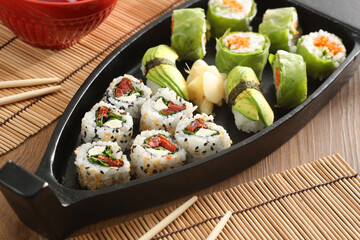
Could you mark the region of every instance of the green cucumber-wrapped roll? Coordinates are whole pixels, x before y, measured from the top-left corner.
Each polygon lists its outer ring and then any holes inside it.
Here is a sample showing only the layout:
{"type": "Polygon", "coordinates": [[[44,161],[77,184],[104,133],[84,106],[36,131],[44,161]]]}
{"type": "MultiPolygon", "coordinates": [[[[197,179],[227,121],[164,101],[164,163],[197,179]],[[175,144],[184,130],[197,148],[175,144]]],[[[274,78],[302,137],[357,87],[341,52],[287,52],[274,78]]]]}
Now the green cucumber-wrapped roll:
{"type": "Polygon", "coordinates": [[[301,33],[301,29],[298,23],[298,16],[295,7],[285,7],[287,8],[267,9],[263,17],[263,22],[259,26],[259,32],[268,36],[271,42],[270,52],[274,53],[280,49],[285,50],[291,52],[296,52],[296,44],[299,37],[301,33]]]}
{"type": "Polygon", "coordinates": [[[306,100],[307,96],[307,84],[306,69],[306,65],[303,59],[300,55],[280,50],[274,55],[270,53],[269,61],[273,69],[274,75],[274,83],[276,91],[277,103],[276,107],[288,108],[292,108],[297,106],[306,100]]]}
{"type": "Polygon", "coordinates": [[[252,69],[248,67],[237,66],[229,72],[226,82],[226,87],[227,101],[232,110],[235,119],[235,123],[238,129],[247,132],[256,132],[272,124],[274,120],[274,114],[271,108],[262,93],[260,83],[256,75],[252,69]]]}
{"type": "Polygon", "coordinates": [[[160,87],[167,87],[173,90],[181,97],[187,100],[189,99],[188,96],[187,85],[184,78],[181,73],[176,67],[176,61],[179,57],[173,49],[166,45],[158,45],[158,46],[148,49],[144,55],[142,59],[142,64],[141,69],[143,74],[147,79],[146,85],[150,87],[154,94],[160,87]]]}
{"type": "Polygon", "coordinates": [[[186,60],[195,61],[198,59],[202,59],[206,53],[206,29],[207,27],[205,19],[205,14],[203,9],[199,8],[192,8],[187,9],[173,10],[172,21],[172,25],[171,46],[177,53],[181,60],[186,60]]]}
{"type": "Polygon", "coordinates": [[[227,31],[220,39],[217,39],[217,47],[216,45],[217,52],[215,58],[215,64],[219,71],[225,73],[229,73],[234,67],[239,66],[244,66],[251,67],[254,71],[259,79],[261,79],[262,73],[265,66],[266,65],[269,52],[270,41],[267,36],[258,33],[248,32],[231,32],[227,31]]]}
{"type": "Polygon", "coordinates": [[[328,76],[345,60],[346,54],[346,49],[342,42],[340,38],[333,34],[322,30],[311,33],[303,36],[299,39],[296,53],[301,55],[304,59],[306,63],[307,73],[312,78],[321,80],[328,76]]]}
{"type": "Polygon", "coordinates": [[[251,21],[257,13],[255,1],[251,0],[210,0],[208,3],[207,19],[211,25],[211,35],[218,38],[222,36],[229,27],[233,31],[249,31],[249,26],[251,21]]]}

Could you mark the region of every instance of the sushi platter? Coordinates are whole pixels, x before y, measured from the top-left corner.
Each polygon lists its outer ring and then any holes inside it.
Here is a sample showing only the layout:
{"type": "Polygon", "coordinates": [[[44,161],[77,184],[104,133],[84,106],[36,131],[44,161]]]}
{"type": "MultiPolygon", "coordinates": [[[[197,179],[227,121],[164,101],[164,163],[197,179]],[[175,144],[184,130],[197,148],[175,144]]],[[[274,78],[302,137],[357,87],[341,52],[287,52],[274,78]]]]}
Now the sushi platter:
{"type": "MultiPolygon", "coordinates": [[[[203,38],[206,33],[196,34],[205,28],[205,14],[208,9],[208,0],[191,0],[172,11],[157,19],[137,33],[110,54],[90,75],[73,98],[59,121],[38,169],[34,175],[12,162],[7,163],[0,171],[0,189],[21,220],[35,231],[54,239],[62,238],[79,227],[104,219],[144,208],[182,196],[216,183],[240,172],[273,152],[294,135],[322,109],[353,74],[359,64],[360,42],[359,31],[299,3],[289,0],[269,1],[257,0],[255,5],[249,6],[251,17],[237,24],[259,33],[244,33],[231,32],[220,24],[215,33],[218,39],[207,37],[206,46],[188,52],[178,37],[177,18],[188,17],[191,12],[178,11],[184,9],[196,9],[195,19],[203,24],[192,35],[203,38]],[[266,10],[280,8],[291,16],[296,13],[299,22],[294,25],[292,38],[304,42],[300,34],[308,36],[322,29],[334,35],[338,45],[331,48],[343,54],[338,63],[322,65],[321,61],[315,61],[302,45],[300,55],[286,52],[294,48],[290,43],[278,51],[269,43],[279,40],[269,34],[269,30],[262,18],[264,14],[274,16],[266,10]],[[180,80],[191,75],[191,67],[198,58],[207,63],[203,67],[214,65],[220,70],[210,73],[211,77],[218,76],[217,80],[212,81],[216,87],[223,89],[219,96],[201,94],[208,97],[206,102],[198,100],[198,84],[207,84],[205,79],[180,80]],[[264,50],[250,60],[243,58],[246,54],[230,52],[232,38],[247,40],[252,36],[264,42],[264,50]],[[249,103],[249,99],[257,104],[256,117],[250,107],[245,117],[262,122],[260,127],[245,127],[236,114],[245,112],[238,103],[249,103]],[[117,100],[133,98],[122,94],[127,88],[134,92],[134,99],[146,95],[137,110],[132,103],[126,108],[117,100]],[[125,132],[116,136],[117,130],[107,134],[95,126],[113,126],[117,124],[124,127],[125,132]],[[208,140],[199,144],[193,139],[197,132],[202,136],[218,137],[222,140],[208,140]],[[165,158],[154,163],[151,159],[159,149],[167,154],[165,158]],[[176,120],[178,127],[170,125],[174,120],[167,120],[168,114],[177,118],[177,110],[186,112],[176,120]],[[173,82],[167,80],[157,81],[160,75],[171,76],[177,80],[173,82]],[[164,87],[158,90],[144,85],[140,80],[164,87]],[[161,168],[158,162],[172,160],[172,165],[161,168]],[[157,118],[152,117],[151,108],[157,109],[161,116],[157,118]],[[285,95],[279,85],[285,81],[289,83],[282,88],[292,93],[285,95]],[[230,61],[241,62],[243,66],[230,65],[230,61]],[[287,76],[279,75],[278,71],[292,73],[287,76]],[[107,137],[109,142],[105,144],[99,140],[107,137]],[[153,70],[162,65],[162,70],[153,70]],[[290,60],[292,64],[281,64],[290,60]],[[268,37],[260,32],[267,32],[268,37]],[[157,53],[162,56],[154,58],[157,53]],[[176,53],[180,54],[180,62],[176,53]],[[248,95],[242,96],[245,91],[248,95]]],[[[206,17],[216,22],[218,18],[213,12],[206,17]]]]}

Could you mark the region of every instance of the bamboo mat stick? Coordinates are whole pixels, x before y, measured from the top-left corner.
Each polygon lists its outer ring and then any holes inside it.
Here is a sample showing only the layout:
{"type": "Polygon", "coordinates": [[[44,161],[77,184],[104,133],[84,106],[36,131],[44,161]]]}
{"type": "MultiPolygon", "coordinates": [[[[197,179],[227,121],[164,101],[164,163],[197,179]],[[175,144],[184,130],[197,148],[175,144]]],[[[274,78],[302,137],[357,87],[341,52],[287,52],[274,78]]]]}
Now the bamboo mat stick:
{"type": "Polygon", "coordinates": [[[215,227],[212,232],[211,232],[207,238],[207,240],[215,240],[225,226],[232,214],[231,211],[227,211],[223,218],[220,221],[215,227]]]}
{"type": "Polygon", "coordinates": [[[61,88],[60,84],[59,86],[55,86],[41,89],[30,91],[14,95],[1,98],[0,99],[0,106],[3,105],[11,103],[13,103],[24,100],[40,96],[54,92],[59,91],[61,88]]]}
{"type": "Polygon", "coordinates": [[[32,79],[20,80],[16,80],[6,81],[0,82],[0,89],[3,88],[20,87],[27,86],[31,86],[45,84],[54,83],[58,83],[59,79],[59,78],[55,77],[57,78],[42,78],[32,79]]]}
{"type": "Polygon", "coordinates": [[[196,202],[198,198],[195,196],[194,196],[176,209],[161,221],[156,225],[149,231],[140,238],[139,240],[147,240],[152,238],[177,218],[184,212],[194,203],[196,202]]]}

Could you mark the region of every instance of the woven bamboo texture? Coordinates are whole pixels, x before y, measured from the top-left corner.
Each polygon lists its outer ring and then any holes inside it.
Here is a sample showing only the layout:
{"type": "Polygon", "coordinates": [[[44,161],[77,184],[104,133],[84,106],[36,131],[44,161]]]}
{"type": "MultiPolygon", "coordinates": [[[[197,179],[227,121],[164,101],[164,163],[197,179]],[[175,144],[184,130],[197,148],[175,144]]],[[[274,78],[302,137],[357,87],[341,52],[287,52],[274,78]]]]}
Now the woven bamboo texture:
{"type": "MultiPolygon", "coordinates": [[[[25,139],[34,134],[58,118],[63,112],[71,99],[78,89],[88,76],[102,60],[118,46],[139,30],[157,18],[185,1],[186,0],[119,0],[115,9],[105,21],[94,31],[84,38],[77,44],[70,48],[62,50],[46,50],[32,47],[19,40],[13,33],[0,23],[0,81],[49,77],[58,77],[63,88],[62,92],[15,103],[0,107],[0,156],[21,144],[25,139]]],[[[3,97],[45,87],[43,86],[0,89],[0,97],[3,97]]]]}
{"type": "MultiPolygon", "coordinates": [[[[360,233],[360,178],[338,154],[330,157],[320,159],[315,162],[300,166],[286,171],[215,193],[203,196],[182,215],[157,235],[154,239],[205,239],[228,210],[233,212],[229,221],[217,239],[359,239],[360,233]]],[[[126,239],[137,239],[159,222],[178,206],[173,206],[103,230],[71,238],[71,240],[126,239]]]]}

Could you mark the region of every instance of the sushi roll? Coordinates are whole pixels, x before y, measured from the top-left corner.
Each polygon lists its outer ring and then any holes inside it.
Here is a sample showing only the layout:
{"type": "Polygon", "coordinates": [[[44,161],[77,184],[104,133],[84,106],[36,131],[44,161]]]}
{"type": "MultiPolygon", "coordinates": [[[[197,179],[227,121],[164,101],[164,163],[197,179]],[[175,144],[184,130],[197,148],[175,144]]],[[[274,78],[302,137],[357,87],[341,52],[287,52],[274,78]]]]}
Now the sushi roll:
{"type": "Polygon", "coordinates": [[[149,98],[152,92],[151,89],[144,85],[142,81],[130,75],[125,74],[125,75],[114,79],[110,84],[105,93],[104,97],[104,101],[105,101],[115,106],[120,109],[126,110],[137,122],[140,118],[140,108],[147,98],[149,98]]]}
{"type": "Polygon", "coordinates": [[[206,27],[205,14],[203,9],[199,8],[191,8],[187,9],[181,9],[173,11],[172,20],[172,24],[171,47],[176,51],[179,56],[181,60],[186,60],[195,61],[198,59],[203,59],[206,53],[206,27]]]}
{"type": "Polygon", "coordinates": [[[78,180],[81,186],[92,190],[104,188],[126,182],[130,180],[130,164],[126,157],[121,150],[121,148],[114,142],[105,142],[100,141],[96,142],[83,144],[75,150],[76,157],[75,164],[77,168],[78,180]]]}
{"type": "Polygon", "coordinates": [[[300,36],[302,31],[299,25],[297,12],[294,7],[284,7],[286,8],[268,9],[264,14],[262,23],[259,26],[259,33],[267,35],[269,38],[271,43],[270,48],[270,52],[274,53],[278,50],[283,50],[291,52],[296,52],[296,45],[297,41],[300,36]]]}
{"type": "Polygon", "coordinates": [[[151,130],[149,131],[144,131],[137,135],[135,139],[131,148],[131,152],[130,156],[131,160],[131,170],[132,174],[135,174],[136,178],[141,178],[153,175],[154,174],[164,172],[169,170],[175,168],[179,167],[183,165],[186,159],[186,151],[175,144],[175,141],[171,137],[169,133],[161,130],[151,130]]]}
{"type": "Polygon", "coordinates": [[[194,110],[195,112],[196,107],[194,107],[192,103],[188,102],[176,95],[174,91],[167,88],[160,88],[156,94],[145,102],[141,108],[140,131],[156,129],[154,130],[164,130],[169,132],[173,135],[180,119],[192,117],[194,110]]]}
{"type": "Polygon", "coordinates": [[[248,32],[231,32],[227,31],[220,39],[217,39],[217,43],[216,48],[217,50],[215,58],[215,64],[219,71],[225,73],[229,73],[234,67],[238,66],[242,66],[251,67],[254,71],[259,79],[261,79],[262,73],[267,61],[269,50],[270,42],[267,36],[258,33],[248,32]]]}
{"type": "Polygon", "coordinates": [[[89,142],[101,140],[102,141],[109,141],[116,142],[121,148],[123,150],[129,149],[131,145],[131,140],[133,133],[133,119],[128,112],[126,112],[123,110],[119,109],[112,105],[101,101],[93,106],[91,110],[85,114],[83,118],[82,117],[81,134],[82,140],[85,142],[89,142]]]}
{"type": "Polygon", "coordinates": [[[252,0],[211,0],[208,2],[207,19],[211,26],[211,35],[217,38],[222,36],[229,27],[233,31],[250,31],[250,23],[255,16],[257,11],[255,2],[252,0]]]}
{"type": "Polygon", "coordinates": [[[274,82],[276,93],[277,103],[276,107],[286,108],[288,109],[293,108],[297,106],[307,99],[307,86],[306,65],[301,55],[296,54],[287,52],[283,50],[279,50],[275,55],[270,54],[269,61],[273,69],[274,75],[274,82]]]}
{"type": "Polygon", "coordinates": [[[205,114],[198,114],[191,118],[187,118],[180,120],[177,126],[175,136],[178,145],[186,150],[188,154],[187,161],[190,162],[200,159],[218,152],[222,150],[230,147],[232,142],[227,132],[222,126],[218,125],[213,122],[213,116],[205,114]]]}
{"type": "Polygon", "coordinates": [[[321,80],[328,76],[345,60],[346,54],[346,49],[342,42],[340,38],[333,34],[322,30],[317,31],[319,32],[313,32],[307,35],[301,37],[298,42],[297,49],[296,53],[302,56],[306,63],[307,75],[313,78],[321,80]]]}
{"type": "Polygon", "coordinates": [[[238,129],[248,133],[252,132],[256,132],[272,124],[274,120],[274,114],[271,108],[262,93],[260,83],[252,69],[248,67],[237,66],[230,72],[226,81],[226,89],[228,105],[230,106],[234,115],[236,125],[238,129]]]}
{"type": "Polygon", "coordinates": [[[158,88],[167,87],[175,91],[177,95],[187,100],[188,100],[188,96],[187,85],[184,78],[181,73],[176,66],[176,61],[179,57],[177,53],[170,47],[162,44],[147,50],[142,59],[142,64],[141,69],[146,80],[146,84],[151,88],[154,93],[156,92],[158,88]]]}

